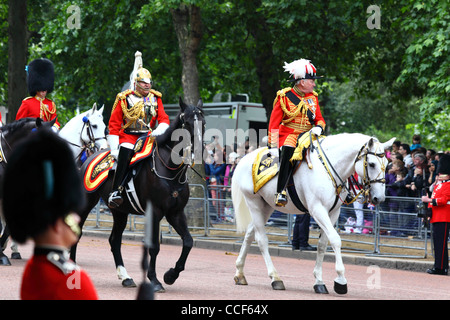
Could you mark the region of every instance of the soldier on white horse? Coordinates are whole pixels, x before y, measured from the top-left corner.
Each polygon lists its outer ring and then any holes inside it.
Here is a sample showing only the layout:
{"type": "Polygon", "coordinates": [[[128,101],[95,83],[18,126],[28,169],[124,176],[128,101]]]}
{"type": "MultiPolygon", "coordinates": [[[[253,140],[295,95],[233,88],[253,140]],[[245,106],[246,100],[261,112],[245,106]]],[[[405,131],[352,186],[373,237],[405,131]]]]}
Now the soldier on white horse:
{"type": "Polygon", "coordinates": [[[292,78],[288,81],[296,83],[292,88],[288,87],[277,92],[277,96],[275,100],[269,124],[269,146],[274,148],[278,147],[280,151],[280,165],[278,177],[277,192],[275,202],[277,206],[285,206],[287,202],[286,187],[292,168],[290,160],[294,152],[299,136],[312,129],[315,135],[320,136],[324,131],[326,124],[321,112],[318,99],[318,94],[313,90],[315,86],[315,79],[321,79],[316,74],[316,69],[310,61],[305,59],[301,59],[293,61],[289,64],[285,63],[284,69],[291,74],[292,78]]]}
{"type": "Polygon", "coordinates": [[[240,179],[234,179],[232,185],[232,196],[238,230],[247,231],[236,264],[235,284],[247,285],[243,270],[247,253],[252,241],[256,239],[266,264],[273,289],[284,290],[284,285],[273,264],[269,254],[265,225],[274,209],[290,214],[301,214],[310,213],[321,229],[317,251],[316,265],[314,269],[315,282],[314,289],[316,293],[328,293],[322,278],[322,264],[328,241],[335,252],[337,276],[334,287],[336,292],[342,294],[347,293],[347,282],[341,252],[341,239],[334,227],[339,215],[341,205],[350,193],[347,181],[356,172],[363,180],[360,193],[351,197],[355,199],[360,195],[375,205],[385,200],[385,170],[387,163],[384,151],[391,146],[395,138],[383,144],[375,138],[359,134],[343,134],[326,137],[320,137],[326,125],[320,111],[317,96],[313,91],[316,69],[308,60],[301,59],[285,65],[285,70],[290,72],[296,84],[293,89],[287,88],[278,92],[269,126],[269,141],[272,147],[282,146],[281,150],[264,148],[258,149],[242,158],[233,174],[240,179]],[[273,179],[277,173],[279,179],[273,179]]]}
{"type": "MultiPolygon", "coordinates": [[[[341,134],[313,140],[315,151],[309,151],[302,163],[295,170],[289,184],[287,196],[290,201],[283,207],[277,207],[273,201],[277,180],[270,178],[277,174],[278,149],[260,148],[242,158],[235,170],[235,174],[240,179],[234,179],[232,185],[232,196],[238,230],[247,231],[236,264],[235,284],[247,284],[243,270],[247,253],[252,241],[256,239],[267,266],[269,276],[272,281],[272,287],[277,290],[284,290],[284,285],[271,260],[268,248],[268,240],[265,230],[265,225],[274,210],[289,214],[302,214],[308,211],[321,228],[317,252],[317,258],[314,270],[315,281],[314,290],[318,293],[328,293],[322,278],[322,263],[329,240],[336,257],[336,271],[338,276],[335,280],[335,291],[342,294],[347,292],[347,281],[344,275],[345,268],[342,260],[340,236],[334,227],[339,215],[341,205],[350,191],[346,183],[355,171],[364,180],[360,190],[366,200],[376,205],[385,200],[385,170],[387,163],[384,150],[390,147],[395,138],[383,144],[375,138],[360,134],[341,134]],[[269,175],[263,173],[269,171],[269,175]]],[[[359,195],[351,195],[355,200],[359,195]]]]}

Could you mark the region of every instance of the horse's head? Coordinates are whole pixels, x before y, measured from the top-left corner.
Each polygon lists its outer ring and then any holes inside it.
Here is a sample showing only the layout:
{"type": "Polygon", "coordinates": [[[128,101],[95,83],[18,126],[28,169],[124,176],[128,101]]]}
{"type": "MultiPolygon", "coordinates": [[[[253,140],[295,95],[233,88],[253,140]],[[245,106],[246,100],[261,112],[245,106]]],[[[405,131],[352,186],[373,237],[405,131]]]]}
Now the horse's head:
{"type": "Polygon", "coordinates": [[[85,145],[90,146],[93,150],[94,146],[97,150],[106,148],[108,147],[106,137],[106,126],[103,120],[103,114],[104,106],[98,110],[95,102],[92,109],[87,111],[80,115],[83,123],[82,128],[80,135],[80,139],[84,142],[85,145]]]}
{"type": "Polygon", "coordinates": [[[35,127],[38,128],[52,128],[55,123],[56,123],[57,118],[56,116],[53,120],[49,121],[44,121],[44,120],[40,118],[36,118],[35,121],[35,127]]]}
{"type": "Polygon", "coordinates": [[[362,180],[365,192],[365,197],[370,197],[370,202],[375,205],[379,204],[385,200],[385,172],[388,162],[385,156],[385,150],[391,146],[395,139],[393,138],[384,144],[379,142],[376,138],[370,138],[370,140],[361,148],[355,161],[355,171],[362,180]]]}
{"type": "Polygon", "coordinates": [[[203,102],[200,98],[196,106],[186,104],[181,98],[179,98],[180,112],[177,117],[178,127],[174,134],[180,133],[183,138],[181,145],[182,145],[182,157],[184,162],[190,164],[194,161],[200,163],[202,159],[203,149],[203,137],[205,126],[205,120],[203,110],[203,102]]]}

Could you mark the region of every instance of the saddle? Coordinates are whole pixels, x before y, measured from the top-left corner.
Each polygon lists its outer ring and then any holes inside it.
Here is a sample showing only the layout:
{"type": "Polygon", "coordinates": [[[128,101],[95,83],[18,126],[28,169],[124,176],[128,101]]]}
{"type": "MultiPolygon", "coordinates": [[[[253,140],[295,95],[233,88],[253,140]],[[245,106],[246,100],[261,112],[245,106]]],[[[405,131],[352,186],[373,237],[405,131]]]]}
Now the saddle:
{"type": "MultiPolygon", "coordinates": [[[[95,191],[105,182],[109,175],[110,171],[114,170],[116,161],[110,152],[110,149],[105,149],[100,151],[83,164],[84,173],[83,182],[85,190],[90,193],[95,191]]],[[[153,150],[154,140],[151,136],[142,136],[136,142],[134,148],[134,154],[130,162],[129,168],[136,168],[139,163],[151,155],[153,150]]],[[[128,174],[125,183],[132,179],[136,172],[128,174]]]]}
{"type": "MultiPolygon", "coordinates": [[[[278,156],[273,155],[269,148],[265,147],[260,150],[257,155],[252,167],[252,174],[254,189],[254,193],[258,192],[264,185],[278,174],[279,168],[278,164],[279,164],[278,156]]],[[[298,197],[293,180],[293,175],[305,159],[308,164],[308,168],[312,169],[312,165],[307,160],[307,153],[311,144],[310,134],[303,134],[298,139],[296,148],[290,160],[293,166],[292,173],[288,181],[287,188],[289,194],[293,202],[298,209],[303,212],[308,212],[298,197]]]]}
{"type": "MultiPolygon", "coordinates": [[[[252,174],[254,186],[254,193],[258,192],[258,190],[274,177],[277,175],[279,168],[279,157],[274,155],[266,146],[259,151],[253,164],[252,170],[252,174]]],[[[304,134],[297,140],[297,145],[292,156],[290,160],[293,166],[293,173],[296,170],[305,158],[307,150],[309,149],[311,141],[308,134],[304,134]]],[[[313,167],[309,164],[308,164],[311,169],[313,167]]]]}

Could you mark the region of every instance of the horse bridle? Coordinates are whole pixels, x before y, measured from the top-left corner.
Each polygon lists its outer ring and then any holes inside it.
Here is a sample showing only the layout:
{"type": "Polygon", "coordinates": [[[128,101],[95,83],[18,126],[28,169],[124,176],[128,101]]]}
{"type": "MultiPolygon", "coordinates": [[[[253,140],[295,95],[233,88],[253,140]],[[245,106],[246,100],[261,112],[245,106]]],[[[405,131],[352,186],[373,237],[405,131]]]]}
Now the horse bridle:
{"type": "MultiPolygon", "coordinates": [[[[204,180],[206,179],[200,175],[194,168],[194,164],[195,164],[189,156],[190,154],[192,158],[191,149],[192,151],[192,141],[185,147],[183,148],[183,152],[182,161],[178,167],[171,168],[162,158],[159,153],[159,148],[155,140],[156,147],[154,148],[156,149],[153,155],[153,170],[156,175],[160,178],[168,180],[175,180],[178,176],[178,181],[181,185],[187,182],[187,176],[184,177],[184,180],[181,180],[184,172],[184,175],[189,167],[204,180]],[[155,154],[158,156],[159,160],[166,168],[170,170],[175,171],[179,170],[174,177],[167,177],[163,176],[157,172],[155,162],[155,154]]],[[[195,122],[198,128],[198,119],[197,114],[202,115],[202,110],[195,106],[194,116],[195,122]]],[[[181,124],[181,128],[185,130],[185,123],[184,112],[182,112],[179,117],[181,124]]],[[[171,154],[173,151],[170,147],[171,154]]],[[[201,134],[201,132],[198,133],[201,134]]]]}
{"type": "Polygon", "coordinates": [[[83,123],[83,127],[82,127],[80,135],[80,139],[83,143],[85,145],[78,145],[74,143],[70,142],[69,143],[81,149],[81,150],[76,159],[80,158],[84,151],[88,150],[88,152],[92,154],[96,152],[97,151],[95,145],[96,142],[100,140],[106,139],[106,137],[103,137],[95,138],[92,126],[90,122],[89,117],[85,116],[82,119],[83,123]],[[86,128],[88,139],[89,139],[87,143],[83,140],[82,135],[83,137],[83,130],[86,128]]]}
{"type": "MultiPolygon", "coordinates": [[[[362,185],[354,179],[353,174],[349,179],[349,184],[356,184],[360,190],[357,194],[353,196],[351,200],[340,200],[345,204],[351,204],[361,195],[363,195],[366,203],[368,200],[371,184],[375,183],[385,183],[385,179],[384,175],[386,167],[382,162],[381,165],[381,172],[377,176],[377,179],[370,179],[368,171],[368,155],[375,155],[377,159],[381,159],[386,156],[384,152],[379,153],[370,151],[368,145],[367,141],[361,148],[354,162],[355,164],[361,160],[363,161],[364,171],[364,175],[362,181],[362,185]],[[382,178],[378,178],[382,174],[382,178]],[[350,180],[353,179],[353,182],[350,180]]],[[[348,195],[352,194],[349,188],[340,177],[334,168],[323,150],[320,142],[316,137],[319,153],[319,158],[329,175],[336,190],[336,196],[340,198],[340,194],[343,188],[348,192],[348,195]],[[340,181],[340,185],[337,184],[326,162],[329,164],[331,169],[340,181]]],[[[314,151],[314,147],[312,143],[313,138],[313,134],[310,133],[311,147],[314,151]]],[[[376,151],[378,149],[379,141],[377,143],[376,151]]]]}
{"type": "MultiPolygon", "coordinates": [[[[356,164],[357,162],[362,160],[363,162],[364,173],[362,181],[363,185],[361,186],[357,181],[356,183],[361,190],[353,199],[350,203],[354,202],[359,195],[363,194],[366,203],[370,192],[371,184],[378,183],[385,183],[386,181],[385,176],[384,176],[386,168],[383,162],[381,160],[381,170],[375,179],[370,179],[368,169],[368,156],[372,155],[376,156],[378,160],[386,157],[384,152],[379,153],[370,151],[368,145],[368,141],[360,150],[356,158],[354,163],[356,164]]],[[[379,143],[378,141],[375,150],[378,150],[379,143]]]]}
{"type": "MultiPolygon", "coordinates": [[[[194,163],[195,164],[192,160],[193,155],[192,152],[192,141],[191,139],[189,145],[184,148],[183,151],[183,162],[186,162],[186,165],[190,166],[193,170],[194,163]]],[[[199,121],[198,116],[201,115],[203,116],[203,112],[200,108],[196,107],[194,107],[194,129],[200,130],[199,121]]],[[[180,114],[180,120],[182,124],[181,126],[184,130],[185,126],[184,112],[180,114]]],[[[201,131],[197,131],[199,132],[193,133],[201,136],[201,131]]],[[[195,170],[194,171],[197,173],[195,170]]]]}

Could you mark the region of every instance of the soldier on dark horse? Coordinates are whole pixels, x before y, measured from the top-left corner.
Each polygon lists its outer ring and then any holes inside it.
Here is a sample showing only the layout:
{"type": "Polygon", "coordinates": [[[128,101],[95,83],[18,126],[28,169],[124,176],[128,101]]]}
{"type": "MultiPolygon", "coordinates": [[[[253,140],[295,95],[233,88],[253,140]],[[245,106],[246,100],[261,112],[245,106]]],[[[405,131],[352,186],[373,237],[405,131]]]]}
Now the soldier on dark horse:
{"type": "Polygon", "coordinates": [[[136,142],[139,137],[148,133],[150,129],[154,129],[157,121],[159,126],[150,134],[155,137],[165,132],[169,126],[169,118],[165,112],[162,100],[162,94],[151,87],[153,83],[150,72],[142,66],[142,61],[141,54],[138,50],[135,54],[135,62],[130,81],[133,87],[118,94],[114,103],[109,123],[109,127],[110,133],[108,139],[111,150],[111,155],[115,157],[118,161],[113,184],[113,191],[108,200],[108,205],[113,208],[118,207],[123,201],[122,197],[123,187],[121,183],[127,170],[130,161],[133,154],[133,148],[136,142]]]}
{"type": "MultiPolygon", "coordinates": [[[[24,99],[17,113],[15,121],[2,127],[0,134],[0,183],[3,189],[3,172],[6,165],[9,153],[17,142],[28,135],[35,128],[44,123],[47,127],[49,124],[54,131],[58,131],[59,125],[57,118],[56,107],[53,101],[46,96],[54,90],[54,67],[52,61],[44,58],[32,60],[27,67],[27,85],[30,96],[24,99]]],[[[0,233],[2,236],[0,239],[0,265],[10,265],[10,260],[2,253],[9,237],[9,229],[0,223],[0,233]]],[[[20,254],[13,249],[13,258],[20,258],[20,254]]],[[[3,196],[3,190],[0,188],[0,196],[3,196]]]]}
{"type": "MultiPolygon", "coordinates": [[[[152,82],[150,72],[143,68],[140,53],[136,53],[136,59],[131,82],[134,87],[118,94],[112,112],[109,124],[110,130],[109,143],[112,150],[100,151],[90,157],[81,168],[87,195],[88,207],[80,214],[82,227],[90,211],[98,202],[100,198],[109,205],[114,221],[109,241],[115,262],[118,276],[124,287],[132,287],[136,285],[125,269],[121,253],[122,234],[126,226],[129,213],[144,215],[148,203],[152,204],[153,218],[152,242],[154,246],[149,249],[150,261],[147,275],[156,292],[163,292],[164,288],[157,278],[155,269],[156,259],[159,252],[159,222],[164,216],[181,237],[183,242],[182,252],[176,264],[164,276],[165,283],[173,284],[183,270],[189,253],[193,245],[193,239],[189,232],[184,209],[189,198],[189,189],[186,172],[191,163],[191,149],[196,148],[202,149],[203,145],[202,138],[205,124],[201,100],[194,106],[185,104],[180,97],[180,111],[170,124],[161,101],[161,94],[151,88],[152,82]],[[115,162],[117,167],[113,173],[115,162]]],[[[76,259],[76,245],[71,250],[72,260],[76,259]]]]}

